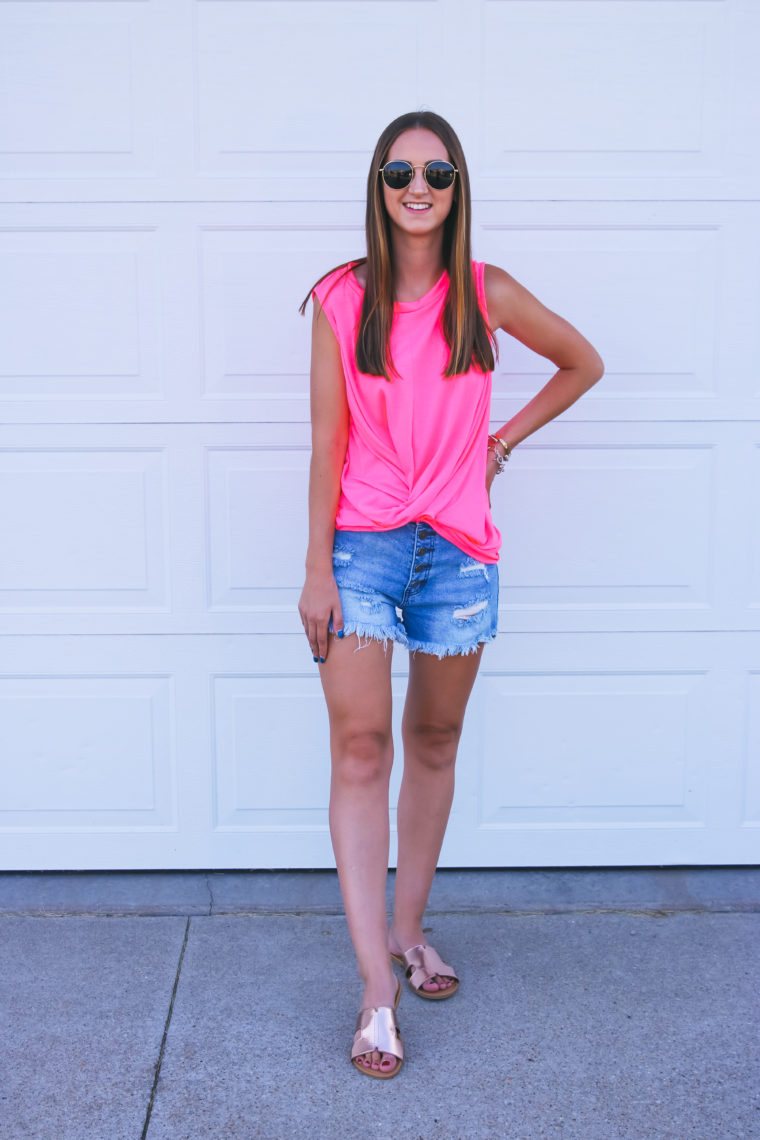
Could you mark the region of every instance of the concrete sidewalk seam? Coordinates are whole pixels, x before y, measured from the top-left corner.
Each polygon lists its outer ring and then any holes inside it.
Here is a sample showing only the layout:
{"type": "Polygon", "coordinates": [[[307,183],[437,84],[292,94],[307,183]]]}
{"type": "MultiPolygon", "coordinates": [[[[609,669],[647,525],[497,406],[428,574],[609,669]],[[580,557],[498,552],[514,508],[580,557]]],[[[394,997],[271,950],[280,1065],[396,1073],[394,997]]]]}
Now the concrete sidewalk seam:
{"type": "Polygon", "coordinates": [[[154,1078],[147,1107],[145,1120],[140,1140],[146,1140],[153,1108],[170,1026],[186,948],[188,941],[191,918],[187,917],[183,941],[180,953],[168,1010],[158,1057],[155,1068],[154,1078]]]}
{"type": "MultiPolygon", "coordinates": [[[[572,905],[525,908],[514,907],[428,908],[425,913],[427,917],[457,916],[472,917],[488,915],[522,917],[569,914],[580,915],[610,914],[664,916],[694,914],[749,914],[760,913],[760,903],[737,903],[708,904],[617,906],[572,905]]],[[[84,910],[0,910],[0,921],[4,918],[76,918],[89,917],[114,919],[125,918],[202,917],[249,917],[274,918],[345,917],[345,910],[340,907],[272,909],[266,908],[246,909],[242,908],[230,909],[214,906],[200,910],[190,910],[179,908],[116,911],[84,910]]]]}
{"type": "Polygon", "coordinates": [[[204,881],[209,894],[209,902],[208,917],[212,916],[214,913],[215,902],[209,873],[204,874],[204,881]]]}
{"type": "MultiPolygon", "coordinates": [[[[475,917],[489,915],[508,917],[526,917],[550,915],[594,915],[598,914],[639,915],[659,917],[694,914],[749,914],[760,913],[760,902],[728,904],[702,905],[697,903],[680,906],[676,904],[664,907],[660,905],[620,906],[569,905],[556,907],[526,908],[495,907],[447,908],[427,908],[424,913],[426,919],[432,917],[475,917]]],[[[308,909],[281,909],[277,910],[261,909],[215,909],[211,917],[286,917],[298,918],[321,917],[345,917],[345,910],[341,908],[308,909]]],[[[390,908],[387,913],[390,919],[393,913],[390,908]]],[[[186,913],[180,911],[175,914],[180,915],[186,913]]],[[[141,916],[133,912],[134,917],[141,916]]]]}

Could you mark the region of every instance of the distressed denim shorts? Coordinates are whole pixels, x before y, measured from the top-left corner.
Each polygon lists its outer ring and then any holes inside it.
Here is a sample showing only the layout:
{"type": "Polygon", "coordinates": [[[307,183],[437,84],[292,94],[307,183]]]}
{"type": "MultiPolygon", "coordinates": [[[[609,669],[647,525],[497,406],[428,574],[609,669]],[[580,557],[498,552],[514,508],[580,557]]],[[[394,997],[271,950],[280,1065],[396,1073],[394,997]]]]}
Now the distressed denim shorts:
{"type": "Polygon", "coordinates": [[[498,565],[478,562],[435,532],[427,523],[419,522],[386,531],[369,532],[336,529],[333,552],[333,567],[342,605],[344,633],[377,640],[393,640],[409,648],[442,657],[476,652],[479,645],[496,637],[498,612],[498,565]]]}

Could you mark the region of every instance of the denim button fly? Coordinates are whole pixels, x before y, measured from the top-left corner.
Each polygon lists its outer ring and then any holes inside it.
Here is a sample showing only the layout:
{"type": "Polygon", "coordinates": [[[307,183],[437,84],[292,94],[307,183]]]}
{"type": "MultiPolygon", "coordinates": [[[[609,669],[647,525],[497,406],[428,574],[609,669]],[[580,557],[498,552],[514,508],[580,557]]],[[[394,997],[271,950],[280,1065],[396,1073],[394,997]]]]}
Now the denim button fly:
{"type": "Polygon", "coordinates": [[[399,641],[410,649],[442,656],[475,652],[479,645],[497,635],[498,568],[481,564],[438,534],[433,528],[418,521],[385,532],[335,531],[333,568],[341,599],[345,635],[357,634],[361,647],[366,639],[399,641]]]}

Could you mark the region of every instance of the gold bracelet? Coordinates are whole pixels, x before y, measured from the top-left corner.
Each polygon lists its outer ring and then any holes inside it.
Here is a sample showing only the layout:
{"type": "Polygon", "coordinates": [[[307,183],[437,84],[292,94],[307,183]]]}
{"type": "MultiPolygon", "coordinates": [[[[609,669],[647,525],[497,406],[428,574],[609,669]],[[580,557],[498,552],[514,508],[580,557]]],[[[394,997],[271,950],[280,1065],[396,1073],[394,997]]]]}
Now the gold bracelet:
{"type": "Polygon", "coordinates": [[[499,436],[495,434],[489,434],[489,440],[493,440],[495,443],[499,443],[503,447],[505,452],[504,459],[507,460],[510,458],[513,446],[508,444],[499,436]]]}

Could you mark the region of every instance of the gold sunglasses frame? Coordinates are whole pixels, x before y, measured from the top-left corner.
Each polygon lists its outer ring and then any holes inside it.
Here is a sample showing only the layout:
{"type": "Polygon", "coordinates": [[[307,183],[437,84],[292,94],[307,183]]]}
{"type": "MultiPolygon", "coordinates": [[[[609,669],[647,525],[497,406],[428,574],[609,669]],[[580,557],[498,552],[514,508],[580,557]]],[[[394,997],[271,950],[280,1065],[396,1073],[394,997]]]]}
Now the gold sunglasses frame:
{"type": "MultiPolygon", "coordinates": [[[[411,184],[414,179],[414,171],[417,169],[423,169],[423,176],[427,185],[430,189],[439,192],[444,190],[453,188],[458,171],[448,160],[431,160],[426,164],[413,164],[407,160],[395,159],[397,160],[390,160],[384,166],[380,167],[378,172],[383,178],[384,184],[388,185],[384,177],[384,169],[393,162],[404,162],[412,171],[412,176],[409,183],[405,186],[396,189],[407,189],[411,184]],[[445,162],[450,166],[454,173],[454,177],[449,187],[438,188],[431,185],[427,179],[427,169],[436,162],[445,162]]],[[[388,188],[393,190],[394,188],[389,186],[388,188]]]]}

